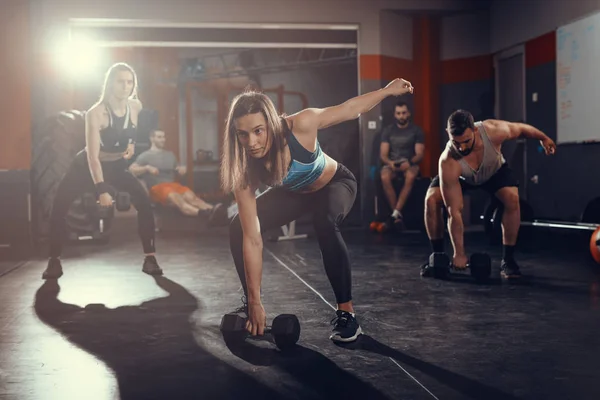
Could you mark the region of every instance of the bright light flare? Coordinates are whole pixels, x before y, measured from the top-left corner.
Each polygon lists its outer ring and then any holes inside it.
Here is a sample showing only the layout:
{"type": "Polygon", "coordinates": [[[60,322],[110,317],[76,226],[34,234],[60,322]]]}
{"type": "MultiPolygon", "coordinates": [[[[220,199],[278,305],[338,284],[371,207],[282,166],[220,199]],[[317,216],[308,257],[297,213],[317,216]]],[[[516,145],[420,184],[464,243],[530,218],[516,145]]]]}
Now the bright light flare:
{"type": "Polygon", "coordinates": [[[99,69],[102,65],[102,51],[104,50],[93,41],[87,38],[73,38],[57,45],[55,51],[55,59],[57,67],[62,71],[64,75],[75,80],[81,80],[90,77],[96,77],[99,69]]]}

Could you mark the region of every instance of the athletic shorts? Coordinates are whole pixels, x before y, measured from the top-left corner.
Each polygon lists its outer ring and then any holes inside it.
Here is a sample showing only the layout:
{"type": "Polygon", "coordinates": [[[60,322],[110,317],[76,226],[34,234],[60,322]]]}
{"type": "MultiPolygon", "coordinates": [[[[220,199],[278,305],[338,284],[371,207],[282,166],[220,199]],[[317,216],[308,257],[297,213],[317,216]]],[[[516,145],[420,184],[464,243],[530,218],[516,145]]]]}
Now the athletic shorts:
{"type": "MultiPolygon", "coordinates": [[[[513,172],[505,162],[498,171],[487,181],[479,185],[474,185],[467,183],[464,179],[460,178],[459,180],[463,194],[466,191],[478,189],[483,189],[491,195],[493,195],[500,189],[504,187],[518,187],[519,183],[513,172]]],[[[433,178],[429,188],[440,187],[439,175],[433,178]]]]}
{"type": "Polygon", "coordinates": [[[150,193],[150,197],[153,202],[158,203],[165,205],[167,204],[167,199],[170,194],[173,193],[183,194],[188,191],[192,190],[176,182],[165,182],[167,183],[162,183],[152,186],[149,192],[150,193]]]}

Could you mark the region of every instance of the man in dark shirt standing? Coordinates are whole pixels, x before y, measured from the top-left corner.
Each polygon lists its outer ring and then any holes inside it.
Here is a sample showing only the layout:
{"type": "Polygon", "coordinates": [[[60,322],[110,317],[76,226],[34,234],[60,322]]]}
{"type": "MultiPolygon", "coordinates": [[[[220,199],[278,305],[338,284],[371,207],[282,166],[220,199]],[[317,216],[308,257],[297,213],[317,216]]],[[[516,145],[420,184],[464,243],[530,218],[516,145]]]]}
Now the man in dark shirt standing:
{"type": "Polygon", "coordinates": [[[390,207],[393,211],[390,217],[394,223],[402,222],[402,210],[412,189],[415,180],[419,172],[419,164],[423,157],[425,149],[424,140],[424,133],[420,127],[410,122],[410,112],[405,102],[400,101],[396,104],[394,114],[395,122],[383,129],[380,150],[380,157],[383,165],[381,171],[382,186],[390,207]],[[404,174],[404,183],[397,197],[392,182],[399,174],[404,174]]]}

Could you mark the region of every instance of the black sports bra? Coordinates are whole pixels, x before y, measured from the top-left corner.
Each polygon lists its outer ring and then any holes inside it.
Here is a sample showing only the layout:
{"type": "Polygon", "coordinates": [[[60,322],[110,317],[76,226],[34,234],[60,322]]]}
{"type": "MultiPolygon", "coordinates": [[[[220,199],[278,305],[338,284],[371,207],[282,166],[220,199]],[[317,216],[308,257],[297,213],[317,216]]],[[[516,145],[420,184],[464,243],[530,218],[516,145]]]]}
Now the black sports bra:
{"type": "Polygon", "coordinates": [[[120,153],[125,151],[129,143],[133,143],[136,138],[137,127],[133,123],[131,120],[130,113],[131,113],[129,104],[128,103],[125,115],[120,117],[115,115],[113,111],[109,105],[105,104],[105,107],[108,112],[109,118],[109,125],[100,131],[100,137],[101,151],[109,153],[120,153]]]}

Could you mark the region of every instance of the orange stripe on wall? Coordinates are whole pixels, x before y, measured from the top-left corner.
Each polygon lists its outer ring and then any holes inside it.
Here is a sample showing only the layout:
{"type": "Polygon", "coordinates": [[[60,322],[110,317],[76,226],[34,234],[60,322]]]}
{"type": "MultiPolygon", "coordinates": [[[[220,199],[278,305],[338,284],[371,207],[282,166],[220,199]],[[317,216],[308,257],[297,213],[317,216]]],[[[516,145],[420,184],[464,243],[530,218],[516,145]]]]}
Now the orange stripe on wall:
{"type": "MultiPolygon", "coordinates": [[[[492,55],[483,55],[479,56],[441,61],[441,83],[446,84],[475,81],[484,80],[493,78],[493,59],[492,55]]],[[[387,56],[370,54],[360,56],[360,78],[366,80],[390,80],[400,77],[410,80],[414,80],[415,61],[387,56]]]]}
{"type": "Polygon", "coordinates": [[[30,68],[34,68],[30,59],[31,44],[30,39],[29,1],[9,1],[3,3],[0,15],[0,23],[3,40],[0,46],[0,84],[2,88],[2,99],[0,103],[0,121],[2,121],[2,143],[0,147],[0,169],[30,169],[31,155],[31,81],[30,68]]]}
{"type": "Polygon", "coordinates": [[[368,55],[360,55],[360,78],[366,80],[391,80],[400,77],[410,80],[412,75],[413,67],[413,61],[405,59],[382,55],[368,55]]]}
{"type": "Polygon", "coordinates": [[[554,61],[556,60],[556,35],[554,31],[526,42],[525,47],[525,60],[526,68],[528,68],[554,61]]]}
{"type": "Polygon", "coordinates": [[[421,126],[424,132],[426,145],[425,152],[421,165],[421,172],[423,176],[429,177],[437,175],[437,163],[440,153],[440,121],[439,117],[441,68],[440,53],[440,18],[429,16],[420,16],[413,19],[413,33],[414,67],[418,72],[412,81],[415,88],[414,120],[417,125],[421,126]]]}
{"type": "Polygon", "coordinates": [[[442,61],[441,68],[441,76],[442,84],[448,84],[464,82],[468,82],[492,79],[493,75],[493,60],[492,55],[484,55],[479,56],[442,61]]]}

